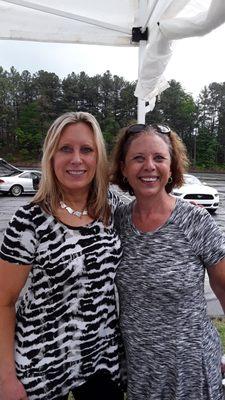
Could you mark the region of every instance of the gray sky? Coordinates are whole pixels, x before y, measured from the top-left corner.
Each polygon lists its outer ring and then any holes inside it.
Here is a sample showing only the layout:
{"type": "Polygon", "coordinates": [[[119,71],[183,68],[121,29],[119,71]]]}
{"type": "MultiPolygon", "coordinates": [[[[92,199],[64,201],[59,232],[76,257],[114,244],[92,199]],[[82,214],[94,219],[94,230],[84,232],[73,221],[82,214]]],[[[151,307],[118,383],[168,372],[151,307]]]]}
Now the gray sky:
{"type": "MultiPolygon", "coordinates": [[[[15,41],[8,41],[0,40],[0,65],[7,70],[13,65],[20,73],[26,69],[33,73],[41,69],[51,72],[55,72],[61,79],[73,71],[77,73],[83,70],[90,76],[103,73],[108,69],[114,74],[121,76],[130,81],[137,79],[138,61],[138,52],[137,48],[118,48],[106,46],[101,46],[62,44],[15,41]]],[[[209,34],[203,37],[186,39],[174,42],[173,49],[173,54],[164,75],[168,79],[174,79],[180,82],[185,90],[191,93],[196,97],[204,86],[214,81],[219,82],[225,82],[225,59],[224,54],[225,24],[209,34]]]]}

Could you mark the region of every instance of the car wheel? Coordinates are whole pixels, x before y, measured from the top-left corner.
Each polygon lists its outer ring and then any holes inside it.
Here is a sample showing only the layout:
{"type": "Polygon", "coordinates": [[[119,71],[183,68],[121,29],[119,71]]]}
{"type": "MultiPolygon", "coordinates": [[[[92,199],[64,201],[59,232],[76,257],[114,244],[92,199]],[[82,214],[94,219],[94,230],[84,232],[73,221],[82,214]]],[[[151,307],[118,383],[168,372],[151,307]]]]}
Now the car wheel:
{"type": "Polygon", "coordinates": [[[13,185],[10,190],[10,194],[15,197],[17,197],[21,195],[23,191],[23,190],[22,186],[18,185],[13,185]]]}

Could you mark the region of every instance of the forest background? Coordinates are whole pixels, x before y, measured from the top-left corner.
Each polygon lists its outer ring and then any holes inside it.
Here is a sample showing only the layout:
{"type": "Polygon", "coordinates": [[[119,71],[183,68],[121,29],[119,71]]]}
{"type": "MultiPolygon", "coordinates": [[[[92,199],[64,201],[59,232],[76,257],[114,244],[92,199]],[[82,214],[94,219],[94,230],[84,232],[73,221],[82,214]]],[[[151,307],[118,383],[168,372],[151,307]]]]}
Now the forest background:
{"type": "MultiPolygon", "coordinates": [[[[67,111],[88,111],[96,117],[102,129],[109,155],[119,129],[137,121],[137,100],[134,96],[135,82],[130,82],[107,71],[102,75],[88,76],[84,71],[77,74],[73,72],[62,80],[54,73],[41,70],[33,74],[26,70],[20,73],[12,66],[9,72],[0,67],[0,156],[13,163],[37,165],[41,158],[42,146],[47,130],[55,118],[67,111]]],[[[184,90],[179,82],[171,79],[170,86],[157,100],[154,110],[146,114],[146,123],[161,123],[169,125],[185,142],[193,169],[225,172],[225,82],[220,83],[214,82],[202,90],[196,100],[184,90]]]]}

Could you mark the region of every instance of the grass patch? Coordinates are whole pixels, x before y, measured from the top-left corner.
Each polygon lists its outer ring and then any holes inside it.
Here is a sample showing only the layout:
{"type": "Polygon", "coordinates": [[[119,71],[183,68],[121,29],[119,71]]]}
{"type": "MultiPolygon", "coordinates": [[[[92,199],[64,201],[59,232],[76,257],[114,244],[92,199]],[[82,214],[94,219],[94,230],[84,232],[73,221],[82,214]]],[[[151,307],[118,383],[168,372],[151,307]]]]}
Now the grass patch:
{"type": "Polygon", "coordinates": [[[217,329],[219,333],[221,340],[224,354],[225,352],[225,317],[213,317],[212,320],[213,323],[217,329]]]}

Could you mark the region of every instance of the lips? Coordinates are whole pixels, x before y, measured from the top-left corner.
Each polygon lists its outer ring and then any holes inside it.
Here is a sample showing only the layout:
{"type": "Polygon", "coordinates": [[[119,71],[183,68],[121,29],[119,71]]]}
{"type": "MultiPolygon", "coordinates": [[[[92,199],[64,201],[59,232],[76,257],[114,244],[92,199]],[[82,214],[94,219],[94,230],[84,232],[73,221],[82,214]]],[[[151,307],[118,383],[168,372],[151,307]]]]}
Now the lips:
{"type": "Polygon", "coordinates": [[[142,182],[147,183],[153,183],[159,180],[159,178],[157,177],[141,177],[139,178],[142,182]]]}
{"type": "Polygon", "coordinates": [[[67,173],[70,175],[75,176],[79,176],[83,175],[86,171],[87,170],[67,170],[67,173]]]}

